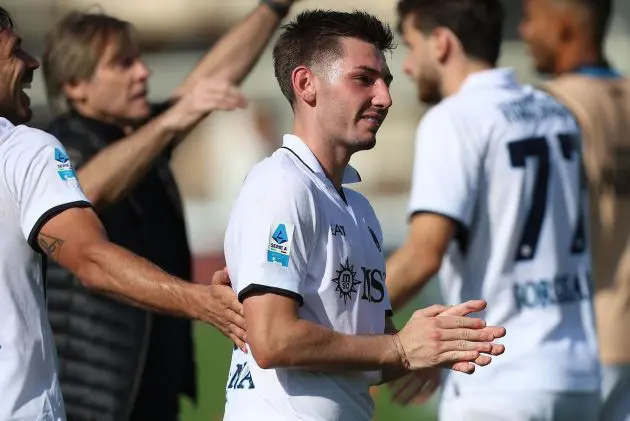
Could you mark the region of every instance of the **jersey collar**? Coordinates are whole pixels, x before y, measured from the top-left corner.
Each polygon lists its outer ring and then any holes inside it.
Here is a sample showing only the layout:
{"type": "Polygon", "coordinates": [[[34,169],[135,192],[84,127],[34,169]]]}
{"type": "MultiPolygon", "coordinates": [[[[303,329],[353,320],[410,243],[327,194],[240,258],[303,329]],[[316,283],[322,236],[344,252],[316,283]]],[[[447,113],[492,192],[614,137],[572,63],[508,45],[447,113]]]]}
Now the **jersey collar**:
{"type": "Polygon", "coordinates": [[[460,91],[476,90],[490,88],[505,87],[518,86],[515,74],[513,68],[497,68],[477,72],[470,74],[465,80],[460,89],[460,91]]]}
{"type": "MultiPolygon", "coordinates": [[[[309,170],[322,179],[326,179],[326,176],[319,162],[313,153],[305,143],[297,136],[289,134],[285,134],[283,137],[283,143],[282,147],[292,152],[309,170]]],[[[342,181],[342,184],[348,184],[360,182],[361,178],[357,170],[348,164],[345,169],[342,181]]]]}
{"type": "Polygon", "coordinates": [[[581,66],[575,69],[571,72],[577,74],[597,78],[609,78],[614,79],[623,77],[620,73],[606,64],[600,65],[581,66]]]}

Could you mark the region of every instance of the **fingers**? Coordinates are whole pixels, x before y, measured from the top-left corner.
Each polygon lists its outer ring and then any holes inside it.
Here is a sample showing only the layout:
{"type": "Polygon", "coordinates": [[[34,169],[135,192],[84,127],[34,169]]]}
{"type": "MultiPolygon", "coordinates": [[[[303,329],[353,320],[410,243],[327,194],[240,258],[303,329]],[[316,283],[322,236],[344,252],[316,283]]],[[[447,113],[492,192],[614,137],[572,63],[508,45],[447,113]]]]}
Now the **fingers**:
{"type": "Polygon", "coordinates": [[[409,376],[403,378],[392,384],[392,400],[402,405],[407,405],[411,403],[418,405],[425,403],[433,394],[439,386],[439,370],[433,376],[433,373],[420,371],[409,376]]]}
{"type": "Polygon", "coordinates": [[[453,329],[442,329],[440,332],[440,339],[445,341],[458,340],[463,340],[477,342],[492,342],[495,338],[492,332],[488,331],[484,329],[474,329],[457,328],[453,329]]]}
{"type": "Polygon", "coordinates": [[[412,317],[414,318],[419,317],[434,317],[445,311],[448,307],[447,307],[443,305],[437,305],[437,304],[426,308],[418,310],[414,312],[412,317]]]}
{"type": "Polygon", "coordinates": [[[438,362],[442,365],[451,366],[455,363],[462,362],[472,362],[476,360],[480,356],[480,352],[476,351],[472,351],[447,351],[442,353],[438,355],[438,362]]]}
{"type": "Polygon", "coordinates": [[[226,267],[224,267],[224,268],[214,273],[212,277],[211,284],[214,285],[224,285],[228,286],[231,285],[231,281],[230,281],[228,272],[226,267]]]}
{"type": "Polygon", "coordinates": [[[446,329],[462,328],[475,329],[480,329],[485,327],[485,321],[481,319],[469,317],[457,316],[443,316],[441,317],[436,317],[436,325],[441,328],[446,329]]]}
{"type": "Polygon", "coordinates": [[[442,352],[457,351],[476,351],[480,353],[490,353],[493,347],[493,344],[484,342],[474,342],[463,340],[458,340],[454,341],[445,341],[440,343],[440,347],[442,352]]]}
{"type": "Polygon", "coordinates": [[[247,100],[240,90],[236,87],[224,81],[208,80],[196,93],[201,103],[201,107],[208,112],[214,110],[233,110],[237,108],[245,108],[247,105],[247,100]]]}
{"type": "Polygon", "coordinates": [[[501,344],[494,344],[493,342],[491,351],[489,353],[490,355],[497,356],[503,354],[505,351],[505,346],[501,344]]]}
{"type": "Polygon", "coordinates": [[[475,365],[469,362],[458,362],[453,364],[450,368],[451,370],[459,372],[466,374],[473,374],[475,370],[475,365]]]}
{"type": "Polygon", "coordinates": [[[503,327],[490,326],[483,329],[485,330],[483,331],[490,332],[495,339],[504,337],[506,334],[506,329],[503,327]]]}
{"type": "Polygon", "coordinates": [[[493,358],[488,355],[480,355],[474,362],[476,365],[481,366],[486,366],[490,364],[493,358]]]}
{"type": "Polygon", "coordinates": [[[411,376],[409,379],[401,379],[402,382],[398,386],[392,396],[392,400],[401,405],[407,405],[412,401],[417,404],[421,404],[427,401],[435,390],[434,384],[438,384],[430,379],[425,379],[411,376]]]}
{"type": "Polygon", "coordinates": [[[482,311],[486,308],[487,304],[484,300],[469,300],[469,301],[456,305],[451,306],[445,309],[440,315],[449,316],[465,316],[471,313],[482,311]]]}
{"type": "Polygon", "coordinates": [[[245,341],[239,337],[231,334],[232,335],[227,335],[230,339],[239,349],[245,353],[248,353],[247,347],[245,341]]]}

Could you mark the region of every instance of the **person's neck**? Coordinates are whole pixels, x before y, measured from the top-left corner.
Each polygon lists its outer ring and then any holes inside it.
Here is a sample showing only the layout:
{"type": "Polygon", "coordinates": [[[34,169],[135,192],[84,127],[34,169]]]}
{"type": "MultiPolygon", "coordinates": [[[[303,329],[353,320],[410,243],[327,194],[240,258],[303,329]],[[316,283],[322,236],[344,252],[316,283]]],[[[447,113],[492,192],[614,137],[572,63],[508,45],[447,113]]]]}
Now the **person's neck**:
{"type": "Polygon", "coordinates": [[[352,154],[343,147],[336,146],[334,142],[324,136],[321,132],[320,128],[315,124],[306,124],[296,118],[293,129],[293,134],[301,139],[307,145],[318,161],[326,176],[333,184],[336,189],[340,191],[342,184],[343,176],[352,154]]]}
{"type": "Polygon", "coordinates": [[[565,46],[560,50],[555,61],[555,65],[553,71],[554,76],[574,71],[582,67],[591,66],[608,66],[607,61],[601,48],[597,46],[592,42],[581,40],[565,46]]]}
{"type": "Polygon", "coordinates": [[[479,61],[467,60],[460,63],[455,63],[445,70],[441,89],[443,97],[447,97],[459,91],[466,80],[471,75],[483,71],[489,70],[495,68],[491,64],[479,61]]]}
{"type": "Polygon", "coordinates": [[[133,129],[133,125],[129,122],[114,118],[101,113],[96,112],[88,108],[81,106],[81,104],[74,104],[73,109],[80,115],[93,120],[119,127],[124,133],[129,134],[133,129]]]}

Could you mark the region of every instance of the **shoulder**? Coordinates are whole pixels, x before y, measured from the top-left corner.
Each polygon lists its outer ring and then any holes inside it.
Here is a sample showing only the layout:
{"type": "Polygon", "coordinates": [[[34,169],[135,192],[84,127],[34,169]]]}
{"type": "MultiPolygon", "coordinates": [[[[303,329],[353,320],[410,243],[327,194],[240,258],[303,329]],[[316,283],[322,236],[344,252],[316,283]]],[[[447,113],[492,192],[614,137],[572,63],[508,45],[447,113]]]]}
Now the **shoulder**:
{"type": "Polygon", "coordinates": [[[50,134],[38,129],[23,125],[15,126],[0,126],[0,146],[4,151],[3,155],[11,155],[17,153],[21,155],[35,155],[43,149],[49,148],[62,150],[62,146],[58,139],[50,134]]]}
{"type": "Polygon", "coordinates": [[[286,204],[291,204],[299,206],[313,206],[315,199],[316,186],[312,178],[308,177],[291,156],[283,150],[277,150],[274,154],[255,165],[247,175],[240,194],[249,200],[254,200],[267,206],[286,204]]]}
{"type": "Polygon", "coordinates": [[[348,188],[344,187],[344,193],[348,201],[352,203],[353,207],[358,207],[361,213],[364,217],[372,219],[377,220],[377,216],[371,203],[368,198],[361,193],[355,190],[348,188]]]}

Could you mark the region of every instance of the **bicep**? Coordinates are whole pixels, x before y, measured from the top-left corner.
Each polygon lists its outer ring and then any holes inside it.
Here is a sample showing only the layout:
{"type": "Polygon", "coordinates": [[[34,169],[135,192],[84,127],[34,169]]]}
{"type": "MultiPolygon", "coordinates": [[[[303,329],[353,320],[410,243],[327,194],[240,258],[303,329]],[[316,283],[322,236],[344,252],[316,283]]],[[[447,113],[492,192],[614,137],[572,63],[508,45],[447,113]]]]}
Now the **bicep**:
{"type": "Polygon", "coordinates": [[[281,346],[279,338],[290,330],[289,327],[299,319],[298,312],[299,303],[295,299],[278,294],[261,292],[256,292],[247,296],[243,302],[243,310],[247,328],[248,343],[252,348],[253,352],[260,351],[262,347],[266,348],[270,346],[281,346]]]}
{"type": "Polygon", "coordinates": [[[40,249],[60,264],[72,272],[76,273],[83,262],[84,251],[89,250],[91,246],[107,241],[105,230],[92,208],[71,208],[60,213],[51,218],[42,226],[37,235],[37,243],[40,249]]]}
{"type": "Polygon", "coordinates": [[[450,217],[431,212],[420,212],[413,215],[410,223],[410,227],[407,241],[407,245],[423,256],[435,256],[441,258],[445,252],[450,241],[455,235],[457,231],[458,223],[450,217]]]}

